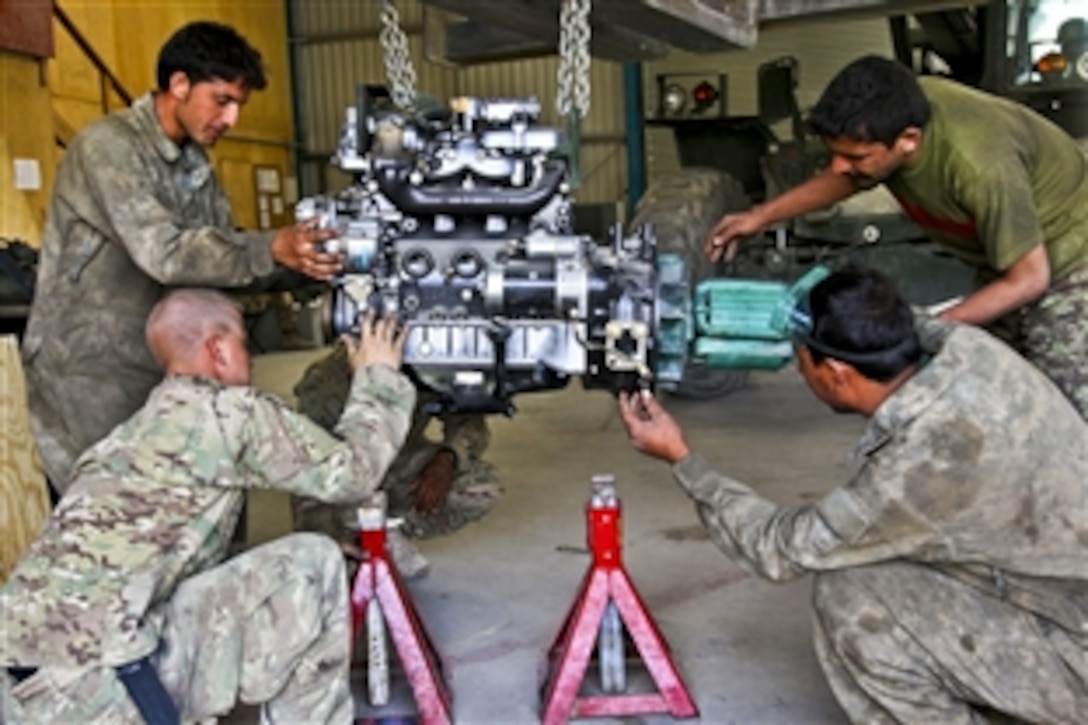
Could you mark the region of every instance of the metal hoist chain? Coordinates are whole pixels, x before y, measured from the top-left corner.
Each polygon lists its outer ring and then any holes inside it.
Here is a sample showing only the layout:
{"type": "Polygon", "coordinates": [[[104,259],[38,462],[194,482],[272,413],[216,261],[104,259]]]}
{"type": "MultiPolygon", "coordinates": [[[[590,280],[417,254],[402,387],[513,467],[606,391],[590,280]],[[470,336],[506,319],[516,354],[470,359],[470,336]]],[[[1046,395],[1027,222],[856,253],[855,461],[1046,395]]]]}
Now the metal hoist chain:
{"type": "Polygon", "coordinates": [[[416,97],[416,73],[412,65],[408,41],[406,35],[400,26],[399,15],[392,0],[382,0],[380,14],[382,26],[379,36],[387,77],[390,83],[393,102],[398,108],[409,109],[413,107],[416,97]]]}
{"type": "Polygon", "coordinates": [[[560,117],[567,118],[569,142],[568,156],[570,165],[569,174],[571,189],[580,188],[581,181],[579,163],[579,154],[581,138],[581,121],[588,111],[590,103],[590,55],[589,50],[591,30],[589,20],[591,0],[562,0],[560,18],[559,59],[557,73],[557,88],[556,109],[560,117]]]}
{"type": "Polygon", "coordinates": [[[592,0],[562,0],[560,19],[559,60],[557,75],[557,92],[556,109],[560,116],[569,116],[573,113],[583,118],[588,111],[590,102],[590,82],[589,78],[590,62],[589,46],[591,33],[589,18],[592,0]]]}

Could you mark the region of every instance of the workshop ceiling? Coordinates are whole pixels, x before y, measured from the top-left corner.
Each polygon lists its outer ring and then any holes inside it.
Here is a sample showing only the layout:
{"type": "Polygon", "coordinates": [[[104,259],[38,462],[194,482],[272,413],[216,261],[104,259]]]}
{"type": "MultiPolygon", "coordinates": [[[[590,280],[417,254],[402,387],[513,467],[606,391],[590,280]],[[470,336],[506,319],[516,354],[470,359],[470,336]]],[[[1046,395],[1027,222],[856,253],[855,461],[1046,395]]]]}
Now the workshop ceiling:
{"type": "MultiPolygon", "coordinates": [[[[637,62],[665,57],[673,48],[695,53],[710,53],[754,47],[760,25],[782,21],[868,15],[885,16],[908,14],[976,3],[941,0],[592,0],[590,53],[597,58],[622,62],[637,62]]],[[[468,63],[554,53],[558,46],[560,0],[422,0],[425,5],[455,14],[444,25],[444,55],[449,62],[468,63]]]]}

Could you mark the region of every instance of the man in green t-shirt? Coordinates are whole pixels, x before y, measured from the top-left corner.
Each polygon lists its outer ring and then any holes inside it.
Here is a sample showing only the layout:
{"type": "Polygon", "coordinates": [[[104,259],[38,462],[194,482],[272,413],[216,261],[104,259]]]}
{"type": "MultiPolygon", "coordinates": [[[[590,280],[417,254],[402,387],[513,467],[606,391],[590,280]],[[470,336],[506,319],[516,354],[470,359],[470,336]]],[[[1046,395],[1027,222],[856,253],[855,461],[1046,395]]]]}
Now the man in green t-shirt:
{"type": "Polygon", "coordinates": [[[977,270],[977,289],[941,314],[945,319],[979,325],[1001,322],[1017,330],[1011,342],[1070,397],[1083,416],[1088,419],[1088,298],[1088,162],[1073,139],[1059,127],[1023,105],[936,77],[916,78],[906,65],[869,55],[850,64],[833,79],[810,114],[809,124],[832,152],[829,166],[803,184],[746,212],[724,216],[710,232],[705,250],[712,260],[731,257],[738,242],[777,222],[828,206],[882,182],[898,199],[907,214],[946,250],[977,270]]]}

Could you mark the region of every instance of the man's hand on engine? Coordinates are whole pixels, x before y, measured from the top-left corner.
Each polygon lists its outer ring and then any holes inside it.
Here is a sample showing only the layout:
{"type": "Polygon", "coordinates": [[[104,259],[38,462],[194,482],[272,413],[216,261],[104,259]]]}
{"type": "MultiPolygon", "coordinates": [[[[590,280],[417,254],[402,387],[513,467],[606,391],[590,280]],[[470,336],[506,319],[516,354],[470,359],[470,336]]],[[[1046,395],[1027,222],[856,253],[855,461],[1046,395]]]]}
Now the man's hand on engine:
{"type": "Polygon", "coordinates": [[[731,262],[735,256],[741,242],[745,238],[758,234],[766,226],[757,209],[727,214],[719,219],[709,233],[705,242],[704,251],[709,260],[716,263],[720,261],[731,262]]]}
{"type": "Polygon", "coordinates": [[[414,507],[417,512],[426,515],[439,510],[444,506],[455,476],[455,456],[450,450],[440,449],[423,468],[412,483],[410,489],[414,498],[414,507]]]}
{"type": "Polygon", "coordinates": [[[679,426],[647,389],[628,393],[621,392],[618,399],[620,416],[627,430],[631,443],[637,450],[671,463],[679,462],[689,454],[690,450],[679,426]]]}
{"type": "Polygon", "coordinates": [[[349,362],[354,372],[367,365],[376,364],[384,364],[396,369],[401,368],[405,343],[408,335],[408,326],[400,326],[396,316],[388,316],[378,319],[374,312],[369,310],[361,323],[361,334],[358,340],[345,335],[343,341],[347,348],[349,362]]]}
{"type": "Polygon", "coordinates": [[[338,236],[336,231],[319,229],[315,223],[308,222],[280,229],[273,240],[271,249],[273,258],[279,264],[302,273],[314,279],[328,281],[342,270],[342,262],[339,256],[323,251],[321,243],[338,236]]]}

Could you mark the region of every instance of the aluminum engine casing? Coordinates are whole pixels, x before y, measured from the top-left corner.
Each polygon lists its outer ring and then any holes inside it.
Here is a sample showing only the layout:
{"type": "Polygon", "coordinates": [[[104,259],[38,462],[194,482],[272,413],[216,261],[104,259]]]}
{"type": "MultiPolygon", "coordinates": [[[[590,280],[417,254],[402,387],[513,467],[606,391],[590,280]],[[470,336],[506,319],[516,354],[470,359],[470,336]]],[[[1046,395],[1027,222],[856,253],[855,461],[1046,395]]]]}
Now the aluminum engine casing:
{"type": "Polygon", "coordinates": [[[650,230],[624,237],[617,228],[605,244],[574,232],[567,163],[562,154],[563,138],[557,129],[536,124],[541,109],[536,99],[454,99],[448,113],[409,113],[377,106],[370,92],[362,88],[358,105],[349,108],[334,165],[354,176],[350,186],[337,195],[305,198],[295,207],[298,221],[315,220],[341,235],[327,246],[345,255],[344,272],[333,282],[325,312],[328,333],[357,332],[364,312],[396,313],[410,327],[404,363],[418,381],[438,391],[443,411],[512,414],[515,393],[564,387],[572,376],[581,376],[586,387],[618,390],[653,380],[666,385],[680,376],[689,334],[688,292],[682,263],[678,259],[658,260],[650,230]],[[670,343],[662,346],[656,336],[663,328],[670,343]]]}

